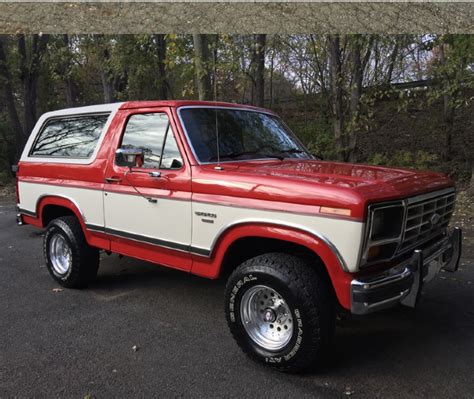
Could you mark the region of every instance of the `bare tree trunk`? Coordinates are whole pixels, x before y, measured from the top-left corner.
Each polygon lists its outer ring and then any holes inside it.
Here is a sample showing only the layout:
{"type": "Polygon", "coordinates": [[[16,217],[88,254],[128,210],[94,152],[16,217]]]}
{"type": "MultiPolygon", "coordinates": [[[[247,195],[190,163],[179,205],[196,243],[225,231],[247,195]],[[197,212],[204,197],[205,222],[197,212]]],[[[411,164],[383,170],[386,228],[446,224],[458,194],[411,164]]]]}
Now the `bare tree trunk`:
{"type": "Polygon", "coordinates": [[[380,72],[379,69],[380,57],[379,44],[378,40],[376,40],[374,48],[374,81],[377,86],[380,82],[379,81],[380,72]]]}
{"type": "MultiPolygon", "coordinates": [[[[445,130],[445,138],[444,155],[443,153],[444,160],[448,161],[451,159],[452,139],[452,134],[454,126],[454,108],[452,104],[453,100],[452,96],[448,92],[448,83],[449,79],[446,75],[443,80],[444,89],[443,102],[443,111],[445,130]]],[[[443,65],[445,62],[445,45],[441,44],[439,48],[440,52],[440,61],[443,65]]]]}
{"type": "Polygon", "coordinates": [[[116,74],[113,78],[113,83],[114,101],[118,100],[117,99],[117,93],[121,93],[126,91],[128,82],[128,68],[125,68],[122,73],[118,74],[116,74]]]}
{"type": "Polygon", "coordinates": [[[469,191],[468,191],[471,196],[474,197],[474,159],[472,164],[471,171],[471,177],[469,187],[469,191]]]}
{"type": "Polygon", "coordinates": [[[270,68],[269,87],[269,96],[270,94],[269,108],[272,109],[273,107],[273,99],[274,101],[273,94],[273,82],[274,66],[275,50],[273,50],[272,53],[270,64],[270,68]]]}
{"type": "Polygon", "coordinates": [[[352,69],[352,82],[350,102],[350,119],[349,144],[346,155],[346,159],[352,162],[356,162],[356,154],[355,152],[357,144],[358,127],[360,112],[360,101],[362,93],[363,71],[363,66],[361,62],[361,39],[360,35],[355,35],[355,42],[353,43],[351,55],[352,69]]]}
{"type": "Polygon", "coordinates": [[[332,35],[328,38],[330,49],[329,53],[331,72],[331,102],[334,119],[334,136],[339,159],[343,159],[344,151],[343,130],[344,126],[343,109],[342,73],[340,39],[338,35],[332,35]]]}
{"type": "Polygon", "coordinates": [[[209,63],[209,55],[208,40],[207,35],[203,34],[193,34],[193,39],[195,54],[195,62],[196,76],[199,99],[202,100],[212,100],[212,94],[210,74],[209,63]]]}
{"type": "Polygon", "coordinates": [[[395,44],[390,56],[388,68],[386,77],[385,81],[388,86],[391,83],[393,74],[394,67],[397,59],[400,39],[401,38],[397,37],[395,39],[395,44]]]}
{"type": "Polygon", "coordinates": [[[21,34],[22,35],[18,35],[18,50],[20,57],[20,66],[21,80],[23,85],[24,101],[25,134],[29,134],[33,129],[37,119],[37,106],[36,102],[37,98],[37,85],[42,58],[45,51],[48,39],[48,35],[32,35],[32,46],[30,60],[28,57],[26,47],[25,36],[21,34]]]}
{"type": "Polygon", "coordinates": [[[212,78],[213,98],[216,102],[219,94],[217,66],[218,53],[219,37],[218,35],[214,35],[213,54],[213,69],[212,78]]]}
{"type": "Polygon", "coordinates": [[[76,107],[77,105],[77,91],[76,86],[71,76],[68,74],[66,77],[66,100],[68,107],[76,107]]]}
{"type": "Polygon", "coordinates": [[[448,162],[451,158],[452,146],[452,135],[454,128],[454,109],[452,105],[452,97],[446,93],[443,97],[443,109],[445,125],[445,149],[444,157],[448,162]]]}
{"type": "Polygon", "coordinates": [[[101,80],[102,81],[103,93],[104,103],[110,103],[115,101],[114,90],[114,86],[109,75],[108,71],[106,71],[103,67],[100,72],[101,80]]]}
{"type": "Polygon", "coordinates": [[[12,82],[12,78],[7,66],[7,60],[2,40],[0,37],[0,76],[5,99],[11,124],[15,134],[15,160],[19,159],[24,146],[26,142],[26,136],[20,121],[15,102],[12,82]]]}
{"type": "Polygon", "coordinates": [[[107,39],[102,35],[96,35],[97,41],[97,45],[102,52],[101,56],[102,60],[102,65],[100,71],[100,75],[102,84],[103,92],[103,97],[104,103],[111,103],[116,101],[114,85],[114,79],[110,70],[109,65],[110,57],[110,53],[108,47],[107,39]]]}
{"type": "Polygon", "coordinates": [[[165,66],[167,50],[167,46],[166,39],[164,34],[156,34],[154,36],[156,43],[156,52],[158,60],[158,95],[161,100],[165,100],[168,99],[168,83],[166,75],[166,70],[165,66]]]}
{"type": "Polygon", "coordinates": [[[328,98],[330,97],[326,82],[325,73],[325,64],[326,64],[325,60],[319,60],[318,54],[315,35],[311,34],[309,38],[311,42],[313,50],[313,55],[314,61],[316,65],[317,71],[320,81],[320,88],[322,96],[328,98]]]}
{"type": "MultiPolygon", "coordinates": [[[[68,107],[75,107],[77,104],[77,88],[73,79],[71,75],[71,61],[69,58],[64,62],[63,69],[63,76],[65,77],[66,89],[66,100],[68,107]]],[[[68,35],[64,33],[63,38],[63,43],[69,54],[70,52],[70,39],[68,35]]]]}
{"type": "Polygon", "coordinates": [[[256,81],[255,79],[256,75],[256,71],[257,53],[256,48],[255,41],[252,37],[250,46],[251,50],[251,57],[249,67],[248,75],[251,81],[250,93],[251,95],[250,102],[252,105],[256,105],[255,96],[256,98],[256,81]]]}
{"type": "Polygon", "coordinates": [[[256,90],[255,102],[258,107],[264,107],[264,83],[265,61],[265,54],[266,34],[260,34],[256,35],[255,48],[256,74],[255,78],[256,90]]]}

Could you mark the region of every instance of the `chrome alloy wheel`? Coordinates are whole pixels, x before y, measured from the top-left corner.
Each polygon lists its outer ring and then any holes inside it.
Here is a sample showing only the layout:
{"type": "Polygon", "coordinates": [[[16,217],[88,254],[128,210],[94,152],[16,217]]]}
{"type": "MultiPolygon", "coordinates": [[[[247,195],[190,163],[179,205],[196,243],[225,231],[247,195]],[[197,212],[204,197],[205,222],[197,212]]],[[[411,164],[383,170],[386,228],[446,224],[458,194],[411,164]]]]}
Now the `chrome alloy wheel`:
{"type": "Polygon", "coordinates": [[[49,245],[49,254],[52,265],[55,272],[59,275],[64,275],[68,272],[72,265],[72,252],[70,247],[66,240],[63,236],[59,234],[55,234],[51,239],[49,245]]]}
{"type": "Polygon", "coordinates": [[[243,325],[250,338],[258,345],[267,350],[273,351],[277,351],[285,347],[291,339],[293,332],[293,324],[292,315],[288,305],[283,298],[278,292],[267,286],[263,285],[257,285],[245,292],[242,298],[240,306],[240,312],[243,325]]]}

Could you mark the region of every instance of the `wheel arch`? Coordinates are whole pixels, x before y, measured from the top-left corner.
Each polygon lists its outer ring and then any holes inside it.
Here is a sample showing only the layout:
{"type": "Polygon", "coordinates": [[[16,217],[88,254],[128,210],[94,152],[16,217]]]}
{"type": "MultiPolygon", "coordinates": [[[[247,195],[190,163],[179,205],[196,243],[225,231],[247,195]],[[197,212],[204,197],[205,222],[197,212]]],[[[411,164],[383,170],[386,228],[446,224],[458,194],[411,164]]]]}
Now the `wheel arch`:
{"type": "Polygon", "coordinates": [[[252,257],[268,250],[280,252],[294,253],[304,256],[312,256],[320,262],[330,281],[336,295],[341,305],[346,308],[350,308],[350,297],[348,288],[352,279],[351,275],[344,271],[340,255],[332,244],[325,238],[297,227],[258,222],[252,223],[246,222],[233,225],[223,230],[211,248],[210,256],[206,262],[201,256],[195,257],[193,265],[193,273],[213,278],[224,277],[237,266],[235,262],[246,260],[245,257],[252,257]],[[263,248],[254,248],[259,246],[263,244],[263,248]]]}
{"type": "Polygon", "coordinates": [[[90,246],[109,251],[110,249],[110,241],[104,233],[100,232],[95,232],[88,229],[86,225],[87,221],[81,209],[75,200],[66,196],[56,195],[44,195],[38,199],[36,209],[37,213],[38,227],[45,228],[52,219],[57,217],[71,215],[75,216],[79,222],[85,237],[86,241],[90,246]]]}
{"type": "Polygon", "coordinates": [[[46,227],[50,221],[57,217],[71,215],[75,216],[79,221],[83,230],[85,231],[85,221],[84,216],[76,202],[72,199],[64,196],[56,195],[44,195],[39,198],[37,202],[36,211],[42,227],[46,227]]]}

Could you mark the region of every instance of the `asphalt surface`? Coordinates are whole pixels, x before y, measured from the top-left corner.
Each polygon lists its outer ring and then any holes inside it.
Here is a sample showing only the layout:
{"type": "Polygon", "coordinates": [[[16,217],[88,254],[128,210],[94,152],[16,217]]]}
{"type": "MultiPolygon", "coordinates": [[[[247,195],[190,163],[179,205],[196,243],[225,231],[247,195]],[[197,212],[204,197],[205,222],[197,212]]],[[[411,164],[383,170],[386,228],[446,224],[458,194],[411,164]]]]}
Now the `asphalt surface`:
{"type": "Polygon", "coordinates": [[[426,288],[419,306],[415,311],[397,309],[362,319],[339,322],[331,360],[323,370],[299,376],[283,374],[253,363],[237,347],[228,331],[223,312],[223,282],[211,281],[131,259],[104,256],[97,280],[89,289],[54,291],[58,286],[50,277],[43,263],[41,232],[29,226],[15,227],[13,203],[0,202],[0,397],[87,397],[103,398],[160,396],[165,397],[377,397],[439,397],[474,398],[474,262],[472,238],[466,238],[467,250],[457,274],[442,273],[426,288]]]}

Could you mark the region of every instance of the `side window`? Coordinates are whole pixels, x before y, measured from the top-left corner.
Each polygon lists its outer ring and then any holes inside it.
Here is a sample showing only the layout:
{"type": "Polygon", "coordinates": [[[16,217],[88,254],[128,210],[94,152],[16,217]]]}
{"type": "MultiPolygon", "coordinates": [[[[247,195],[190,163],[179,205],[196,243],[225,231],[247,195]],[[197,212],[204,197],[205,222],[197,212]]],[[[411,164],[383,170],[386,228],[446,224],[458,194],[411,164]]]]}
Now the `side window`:
{"type": "Polygon", "coordinates": [[[169,122],[168,116],[164,113],[149,113],[147,114],[134,114],[129,119],[122,139],[121,148],[140,149],[144,150],[144,168],[181,168],[182,162],[169,122]]]}
{"type": "Polygon", "coordinates": [[[83,115],[79,116],[59,118],[52,119],[46,123],[39,135],[30,152],[30,156],[64,157],[75,158],[89,158],[93,154],[104,127],[108,119],[108,115],[83,115]]]}

